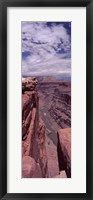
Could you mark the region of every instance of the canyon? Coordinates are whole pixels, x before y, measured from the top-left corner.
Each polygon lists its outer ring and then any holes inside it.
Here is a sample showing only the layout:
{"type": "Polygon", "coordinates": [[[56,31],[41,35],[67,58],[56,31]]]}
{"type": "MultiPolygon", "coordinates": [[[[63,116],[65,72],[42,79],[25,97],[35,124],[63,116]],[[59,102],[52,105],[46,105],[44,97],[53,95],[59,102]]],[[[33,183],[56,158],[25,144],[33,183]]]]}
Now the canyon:
{"type": "Polygon", "coordinates": [[[22,178],[71,178],[71,80],[58,80],[54,77],[27,77],[22,80],[22,178]]]}

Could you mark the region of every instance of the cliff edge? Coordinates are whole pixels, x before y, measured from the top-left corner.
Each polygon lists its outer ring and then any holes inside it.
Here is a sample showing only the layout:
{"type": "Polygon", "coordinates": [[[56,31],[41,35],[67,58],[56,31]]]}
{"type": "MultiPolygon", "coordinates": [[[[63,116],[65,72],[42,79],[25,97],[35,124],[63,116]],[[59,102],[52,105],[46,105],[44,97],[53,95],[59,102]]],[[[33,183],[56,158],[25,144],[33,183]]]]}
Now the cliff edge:
{"type": "Polygon", "coordinates": [[[34,78],[26,78],[22,83],[22,177],[25,178],[37,178],[35,177],[42,178],[46,178],[47,176],[47,160],[45,144],[45,127],[43,122],[42,119],[39,118],[39,102],[38,93],[36,88],[37,82],[36,78],[32,77],[34,78]]]}

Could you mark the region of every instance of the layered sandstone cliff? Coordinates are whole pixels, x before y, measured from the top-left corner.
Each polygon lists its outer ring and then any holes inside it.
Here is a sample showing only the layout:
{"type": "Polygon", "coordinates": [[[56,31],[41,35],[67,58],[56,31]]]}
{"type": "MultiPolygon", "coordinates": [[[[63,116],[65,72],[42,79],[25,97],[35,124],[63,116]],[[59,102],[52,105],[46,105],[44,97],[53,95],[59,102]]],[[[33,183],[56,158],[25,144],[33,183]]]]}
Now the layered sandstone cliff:
{"type": "Polygon", "coordinates": [[[49,120],[53,125],[55,131],[55,127],[57,133],[58,129],[62,128],[62,129],[66,128],[71,127],[71,82],[69,81],[58,81],[44,82],[39,81],[38,85],[38,89],[40,98],[40,108],[41,114],[42,116],[44,112],[45,113],[48,115],[49,120]]]}
{"type": "Polygon", "coordinates": [[[43,177],[43,178],[47,177],[47,161],[45,145],[45,127],[43,122],[39,117],[39,101],[38,94],[36,89],[37,81],[35,78],[26,78],[22,83],[22,155],[23,159],[22,170],[22,177],[30,177],[28,178],[35,177],[43,177]],[[36,170],[36,174],[35,172],[36,170]]]}

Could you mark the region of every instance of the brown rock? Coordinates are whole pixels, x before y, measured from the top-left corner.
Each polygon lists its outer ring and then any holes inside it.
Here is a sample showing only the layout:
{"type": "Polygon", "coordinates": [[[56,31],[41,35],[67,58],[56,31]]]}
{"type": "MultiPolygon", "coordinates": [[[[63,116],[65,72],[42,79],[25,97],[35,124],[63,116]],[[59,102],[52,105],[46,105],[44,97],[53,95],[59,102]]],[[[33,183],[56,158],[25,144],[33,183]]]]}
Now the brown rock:
{"type": "Polygon", "coordinates": [[[22,136],[23,138],[26,134],[27,136],[27,132],[30,125],[31,119],[32,118],[31,115],[32,114],[31,111],[30,111],[25,121],[23,121],[22,128],[22,136]]]}
{"type": "Polygon", "coordinates": [[[33,78],[27,78],[23,80],[22,87],[23,90],[22,95],[22,152],[23,162],[22,167],[23,173],[23,177],[36,177],[41,176],[39,172],[39,174],[38,176],[38,171],[42,170],[41,171],[42,175],[43,178],[47,177],[47,160],[46,156],[45,139],[45,127],[43,121],[40,119],[39,121],[39,100],[38,93],[36,90],[37,81],[34,76],[33,78]],[[35,173],[33,176],[33,170],[34,168],[35,173]],[[32,160],[30,159],[34,159],[34,161],[32,160]]]}
{"type": "Polygon", "coordinates": [[[60,175],[58,175],[53,178],[67,178],[66,172],[64,171],[62,171],[58,174],[60,175]]]}
{"type": "Polygon", "coordinates": [[[43,178],[47,177],[47,158],[46,154],[45,139],[45,127],[44,122],[40,119],[39,118],[39,123],[37,128],[37,132],[35,129],[35,134],[33,136],[32,145],[31,152],[31,156],[34,157],[35,161],[39,163],[42,171],[42,176],[43,178]]]}
{"type": "Polygon", "coordinates": [[[24,156],[22,160],[22,177],[25,178],[42,178],[42,173],[41,172],[40,165],[36,163],[34,159],[29,156],[24,156]]]}
{"type": "Polygon", "coordinates": [[[26,91],[32,91],[36,89],[37,81],[38,80],[34,77],[27,77],[29,78],[25,78],[22,82],[22,93],[24,93],[26,91]]]}
{"type": "Polygon", "coordinates": [[[63,170],[65,170],[67,175],[67,177],[71,178],[69,177],[71,177],[71,129],[69,128],[65,128],[67,129],[60,129],[58,132],[58,146],[57,144],[58,155],[59,165],[60,171],[63,170]]]}
{"type": "Polygon", "coordinates": [[[48,175],[48,178],[54,178],[54,175],[55,177],[58,173],[59,175],[59,167],[58,162],[57,149],[56,144],[55,146],[53,142],[47,135],[46,133],[46,146],[47,160],[48,175]]]}

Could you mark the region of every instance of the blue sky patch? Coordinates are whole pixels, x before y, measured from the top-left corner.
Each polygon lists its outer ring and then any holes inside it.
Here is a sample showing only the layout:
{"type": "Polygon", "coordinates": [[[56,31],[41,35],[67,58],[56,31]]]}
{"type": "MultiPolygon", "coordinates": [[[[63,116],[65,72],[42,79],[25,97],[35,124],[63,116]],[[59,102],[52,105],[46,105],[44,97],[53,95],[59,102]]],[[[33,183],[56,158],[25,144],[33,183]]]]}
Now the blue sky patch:
{"type": "Polygon", "coordinates": [[[30,55],[32,54],[28,51],[24,51],[23,53],[22,51],[22,59],[24,59],[30,55]]]}

